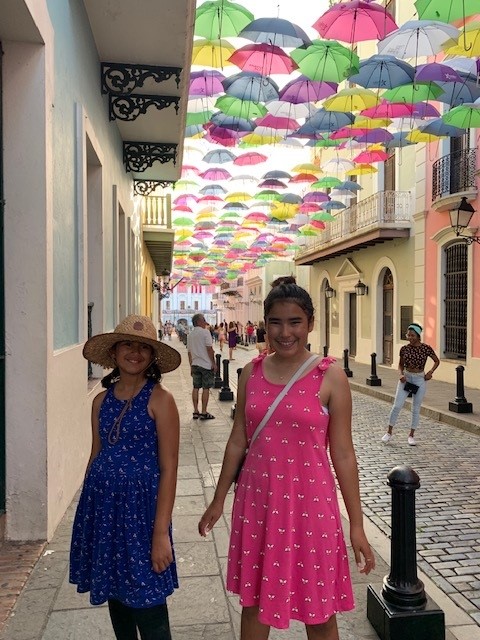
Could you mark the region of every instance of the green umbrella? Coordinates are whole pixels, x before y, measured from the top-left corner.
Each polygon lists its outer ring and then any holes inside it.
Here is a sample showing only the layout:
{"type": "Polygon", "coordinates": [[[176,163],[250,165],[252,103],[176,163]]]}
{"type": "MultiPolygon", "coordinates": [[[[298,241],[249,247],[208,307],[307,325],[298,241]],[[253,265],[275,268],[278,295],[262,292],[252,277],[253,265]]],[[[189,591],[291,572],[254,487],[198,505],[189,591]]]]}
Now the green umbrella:
{"type": "Polygon", "coordinates": [[[263,116],[267,114],[267,110],[265,106],[257,102],[242,99],[227,95],[225,95],[218,98],[215,103],[215,107],[227,115],[247,119],[255,119],[263,116]]]}
{"type": "Polygon", "coordinates": [[[193,113],[187,113],[186,126],[195,125],[201,125],[209,121],[211,116],[213,115],[213,111],[207,111],[209,110],[201,112],[193,113]]]}
{"type": "Polygon", "coordinates": [[[212,0],[203,3],[197,8],[194,34],[211,40],[231,36],[237,36],[241,30],[254,20],[254,15],[244,7],[228,0],[212,0]]]}
{"type": "Polygon", "coordinates": [[[175,226],[184,227],[190,226],[194,226],[195,224],[194,220],[185,216],[177,218],[176,218],[172,221],[175,226]]]}
{"type": "Polygon", "coordinates": [[[442,116],[442,120],[446,123],[459,128],[480,128],[480,104],[474,103],[465,103],[453,108],[442,116]]]}
{"type": "Polygon", "coordinates": [[[402,103],[402,102],[411,104],[426,101],[434,100],[444,93],[444,90],[439,86],[433,82],[421,83],[420,81],[399,86],[385,91],[382,98],[392,103],[402,103]]]}
{"type": "Polygon", "coordinates": [[[326,176],[321,178],[317,181],[311,184],[311,189],[319,189],[321,190],[325,188],[333,188],[340,184],[341,180],[335,177],[331,176],[326,176]]]}
{"type": "Polygon", "coordinates": [[[424,20],[433,20],[447,23],[451,23],[457,20],[464,19],[469,16],[476,14],[480,11],[478,0],[416,0],[415,3],[419,19],[424,20]]]}
{"type": "Polygon", "coordinates": [[[254,197],[259,200],[263,200],[267,201],[274,200],[280,200],[282,196],[277,192],[273,190],[267,190],[269,189],[258,192],[254,197]]]}
{"type": "Polygon", "coordinates": [[[352,75],[359,72],[359,59],[358,55],[348,48],[333,40],[317,40],[312,40],[312,44],[305,48],[297,48],[290,53],[291,57],[298,65],[303,74],[311,80],[329,82],[340,82],[352,75]]]}

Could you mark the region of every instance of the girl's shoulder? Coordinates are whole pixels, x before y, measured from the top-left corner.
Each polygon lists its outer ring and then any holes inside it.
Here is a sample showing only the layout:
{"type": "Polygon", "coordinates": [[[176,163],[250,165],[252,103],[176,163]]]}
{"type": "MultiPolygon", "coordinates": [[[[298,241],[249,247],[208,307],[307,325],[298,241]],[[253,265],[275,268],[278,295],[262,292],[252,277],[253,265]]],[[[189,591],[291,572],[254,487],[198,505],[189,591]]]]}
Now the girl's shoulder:
{"type": "Polygon", "coordinates": [[[317,365],[317,367],[320,371],[324,372],[336,363],[336,358],[335,358],[331,356],[327,356],[325,357],[321,357],[317,365]]]}

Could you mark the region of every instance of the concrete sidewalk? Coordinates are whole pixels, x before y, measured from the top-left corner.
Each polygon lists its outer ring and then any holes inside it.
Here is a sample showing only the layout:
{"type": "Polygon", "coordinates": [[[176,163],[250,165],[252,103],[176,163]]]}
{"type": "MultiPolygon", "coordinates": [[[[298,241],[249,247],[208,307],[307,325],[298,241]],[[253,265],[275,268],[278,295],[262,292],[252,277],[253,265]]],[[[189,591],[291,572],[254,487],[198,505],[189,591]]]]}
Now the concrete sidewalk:
{"type": "MultiPolygon", "coordinates": [[[[223,517],[205,540],[196,533],[198,520],[212,496],[232,422],[230,416],[232,403],[218,401],[218,390],[213,390],[209,409],[217,418],[207,422],[191,420],[191,381],[185,347],[179,343],[174,345],[182,355],[182,365],[178,370],[165,376],[165,384],[174,392],[181,416],[181,448],[178,489],[173,518],[175,547],[180,577],[180,588],[168,601],[174,640],[233,640],[238,638],[240,609],[237,597],[226,593],[224,584],[229,533],[231,498],[223,517]]],[[[76,505],[74,501],[60,524],[52,541],[47,545],[29,577],[0,636],[3,640],[114,640],[106,606],[90,607],[87,594],[79,595],[68,581],[68,553],[72,520],[76,505]]],[[[379,585],[388,571],[390,540],[381,522],[367,507],[366,527],[367,534],[376,554],[378,568],[368,577],[360,576],[352,558],[351,569],[357,604],[356,610],[339,616],[340,636],[342,640],[370,640],[378,637],[366,618],[367,584],[379,585]]],[[[446,640],[480,640],[480,626],[424,573],[419,570],[419,576],[424,582],[428,594],[446,614],[447,631],[446,640]]],[[[236,369],[245,365],[256,353],[253,349],[237,349],[230,370],[231,389],[236,388],[236,369]]],[[[454,389],[448,388],[439,399],[433,401],[439,392],[434,385],[444,384],[431,381],[426,406],[440,412],[436,405],[454,398],[454,389]]],[[[363,384],[366,369],[350,364],[355,376],[351,379],[352,389],[377,394],[380,390],[363,384]]],[[[271,631],[271,640],[306,638],[303,625],[293,623],[288,631],[271,631]]],[[[396,383],[396,371],[391,378],[379,370],[384,385],[380,388],[391,401],[396,383]]],[[[466,396],[475,406],[476,401],[467,388],[466,396]]],[[[385,446],[386,455],[395,451],[385,446]]],[[[345,519],[344,526],[348,538],[348,523],[345,519]]]]}

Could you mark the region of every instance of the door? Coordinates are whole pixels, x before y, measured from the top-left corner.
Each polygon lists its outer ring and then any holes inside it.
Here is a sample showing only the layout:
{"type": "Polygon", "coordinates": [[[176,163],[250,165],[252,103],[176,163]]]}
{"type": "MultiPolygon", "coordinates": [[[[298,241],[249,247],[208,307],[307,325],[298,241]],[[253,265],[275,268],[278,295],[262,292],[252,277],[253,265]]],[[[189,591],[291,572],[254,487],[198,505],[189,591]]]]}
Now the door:
{"type": "Polygon", "coordinates": [[[394,291],[393,282],[393,277],[391,271],[387,268],[383,282],[383,364],[390,365],[393,363],[393,295],[394,291]]]}
{"type": "Polygon", "coordinates": [[[394,193],[396,189],[395,168],[395,162],[396,154],[395,156],[395,149],[384,163],[384,190],[385,194],[384,199],[384,204],[385,220],[386,222],[395,220],[395,198],[394,193]]]}
{"type": "Polygon", "coordinates": [[[1,42],[0,43],[0,152],[0,515],[5,512],[5,483],[6,479],[5,474],[6,461],[5,452],[5,325],[4,302],[4,205],[3,178],[3,157],[2,153],[3,147],[3,129],[2,125],[3,121],[2,112],[3,97],[2,88],[2,68],[1,57],[3,53],[1,42]]]}
{"type": "Polygon", "coordinates": [[[326,348],[326,353],[328,353],[330,345],[330,298],[324,298],[325,302],[324,328],[325,334],[325,341],[324,345],[326,348]]]}
{"type": "Polygon", "coordinates": [[[350,293],[349,296],[349,354],[352,358],[356,356],[357,344],[357,298],[356,293],[350,293]]]}

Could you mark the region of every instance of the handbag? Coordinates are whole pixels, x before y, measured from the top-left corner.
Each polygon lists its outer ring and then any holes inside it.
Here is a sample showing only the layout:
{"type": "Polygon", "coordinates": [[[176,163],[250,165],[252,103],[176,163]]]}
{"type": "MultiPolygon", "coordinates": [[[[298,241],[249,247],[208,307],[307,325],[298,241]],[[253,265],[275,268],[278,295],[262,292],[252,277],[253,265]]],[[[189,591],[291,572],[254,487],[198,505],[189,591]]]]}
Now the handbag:
{"type": "Polygon", "coordinates": [[[407,382],[404,383],[404,390],[410,393],[415,394],[416,394],[419,388],[419,386],[407,381],[407,382]]]}
{"type": "Polygon", "coordinates": [[[258,436],[281,401],[296,381],[306,369],[318,356],[314,354],[307,359],[294,373],[288,382],[275,399],[269,408],[261,421],[257,426],[252,436],[247,450],[241,462],[238,467],[234,480],[235,483],[237,483],[242,468],[249,450],[255,440],[258,436]]]}

